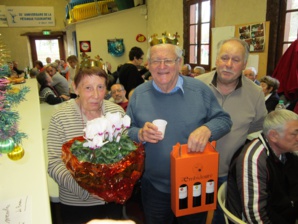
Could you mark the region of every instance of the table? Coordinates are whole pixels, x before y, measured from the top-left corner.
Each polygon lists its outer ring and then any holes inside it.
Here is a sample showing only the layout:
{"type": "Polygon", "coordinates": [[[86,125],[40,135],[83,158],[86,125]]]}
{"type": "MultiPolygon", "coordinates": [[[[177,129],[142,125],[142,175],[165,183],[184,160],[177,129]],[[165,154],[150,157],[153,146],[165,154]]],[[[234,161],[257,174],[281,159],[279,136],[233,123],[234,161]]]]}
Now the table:
{"type": "MultiPolygon", "coordinates": [[[[38,87],[36,79],[27,79],[25,84],[15,85],[15,87],[20,88],[27,86],[31,89],[26,95],[26,100],[17,105],[13,110],[18,111],[20,116],[19,125],[19,131],[27,134],[28,138],[23,139],[22,144],[25,151],[25,155],[22,159],[15,161],[9,159],[5,153],[0,158],[0,206],[5,206],[6,211],[5,215],[12,220],[20,216],[19,220],[23,221],[16,223],[37,224],[52,224],[47,181],[47,174],[43,144],[39,97],[38,92],[38,87]],[[17,201],[17,206],[14,205],[17,201]]],[[[0,224],[1,222],[1,212],[0,214],[0,224]]]]}

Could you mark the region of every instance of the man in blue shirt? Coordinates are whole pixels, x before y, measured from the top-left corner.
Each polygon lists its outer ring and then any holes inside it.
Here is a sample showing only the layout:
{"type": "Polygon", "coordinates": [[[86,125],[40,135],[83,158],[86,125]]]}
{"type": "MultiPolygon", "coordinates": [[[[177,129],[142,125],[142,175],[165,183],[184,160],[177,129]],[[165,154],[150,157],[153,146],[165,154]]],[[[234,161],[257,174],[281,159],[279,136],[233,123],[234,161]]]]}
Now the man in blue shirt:
{"type": "MultiPolygon", "coordinates": [[[[147,82],[137,87],[134,92],[129,102],[127,113],[131,118],[131,127],[129,130],[129,135],[133,141],[144,142],[146,154],[145,165],[145,170],[142,179],[142,201],[147,224],[171,224],[174,218],[171,208],[170,181],[170,153],[173,146],[178,142],[182,144],[188,144],[188,148],[190,152],[202,152],[208,141],[217,140],[230,131],[232,123],[228,114],[224,112],[209,87],[200,81],[192,78],[183,76],[179,74],[182,64],[182,51],[178,46],[167,43],[153,45],[148,52],[147,58],[149,67],[153,80],[147,82]],[[154,119],[163,119],[168,122],[163,139],[162,134],[152,122],[154,119]]],[[[191,215],[179,217],[177,222],[190,224],[195,223],[205,223],[206,219],[205,212],[191,215]]]]}

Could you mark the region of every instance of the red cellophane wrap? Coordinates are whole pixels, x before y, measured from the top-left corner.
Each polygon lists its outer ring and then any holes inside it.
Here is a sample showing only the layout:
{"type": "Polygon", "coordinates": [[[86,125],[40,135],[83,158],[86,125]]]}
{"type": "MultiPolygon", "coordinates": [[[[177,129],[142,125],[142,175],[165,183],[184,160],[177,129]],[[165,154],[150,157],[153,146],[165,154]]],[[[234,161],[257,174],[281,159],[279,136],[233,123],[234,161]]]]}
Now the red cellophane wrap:
{"type": "Polygon", "coordinates": [[[62,159],[66,165],[67,168],[71,173],[74,178],[82,188],[86,189],[90,193],[94,194],[102,198],[107,202],[115,202],[123,205],[131,196],[135,184],[141,176],[144,168],[144,147],[141,143],[136,145],[137,149],[129,154],[124,158],[117,162],[112,164],[94,164],[87,162],[81,162],[71,153],[70,148],[72,144],[75,140],[84,141],[86,140],[82,137],[77,137],[65,143],[62,147],[62,159]]]}

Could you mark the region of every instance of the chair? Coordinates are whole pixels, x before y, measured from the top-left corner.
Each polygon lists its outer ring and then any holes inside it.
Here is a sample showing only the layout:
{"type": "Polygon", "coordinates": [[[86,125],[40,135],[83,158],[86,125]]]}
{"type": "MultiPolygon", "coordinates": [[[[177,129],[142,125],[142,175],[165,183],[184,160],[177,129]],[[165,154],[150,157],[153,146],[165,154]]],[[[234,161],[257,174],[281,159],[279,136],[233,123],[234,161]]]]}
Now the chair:
{"type": "Polygon", "coordinates": [[[243,221],[234,215],[229,211],[228,210],[225,206],[226,195],[227,189],[227,182],[224,182],[220,187],[218,191],[218,196],[217,194],[218,202],[224,213],[225,220],[226,224],[227,224],[229,223],[228,219],[229,220],[233,223],[239,224],[243,224],[247,223],[243,221]]]}

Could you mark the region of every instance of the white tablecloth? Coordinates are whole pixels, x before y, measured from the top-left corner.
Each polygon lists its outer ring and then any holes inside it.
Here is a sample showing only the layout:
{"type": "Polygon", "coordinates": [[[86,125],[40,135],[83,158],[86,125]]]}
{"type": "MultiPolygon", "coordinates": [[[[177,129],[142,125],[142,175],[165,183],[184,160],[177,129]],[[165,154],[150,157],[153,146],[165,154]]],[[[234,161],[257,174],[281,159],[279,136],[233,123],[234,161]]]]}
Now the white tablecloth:
{"type": "MultiPolygon", "coordinates": [[[[17,219],[17,216],[26,215],[26,219],[20,218],[21,222],[10,222],[13,223],[51,224],[51,216],[48,189],[47,180],[47,176],[43,143],[39,98],[37,86],[37,81],[34,79],[28,79],[25,84],[23,84],[14,86],[20,88],[25,85],[30,87],[30,91],[26,96],[26,101],[21,102],[14,110],[18,111],[20,116],[19,125],[19,131],[24,132],[28,135],[28,138],[23,139],[22,144],[25,151],[25,155],[22,159],[15,161],[9,159],[5,153],[0,158],[0,206],[5,207],[6,211],[4,215],[11,219],[17,219]],[[17,200],[18,206],[14,205],[17,200]],[[17,207],[22,207],[22,209],[18,209],[17,207]]],[[[0,223],[3,218],[3,215],[0,219],[0,223]]],[[[4,214],[1,212],[0,216],[4,214]]]]}

